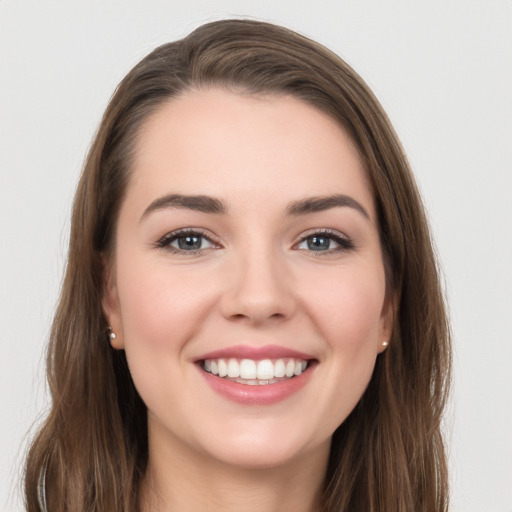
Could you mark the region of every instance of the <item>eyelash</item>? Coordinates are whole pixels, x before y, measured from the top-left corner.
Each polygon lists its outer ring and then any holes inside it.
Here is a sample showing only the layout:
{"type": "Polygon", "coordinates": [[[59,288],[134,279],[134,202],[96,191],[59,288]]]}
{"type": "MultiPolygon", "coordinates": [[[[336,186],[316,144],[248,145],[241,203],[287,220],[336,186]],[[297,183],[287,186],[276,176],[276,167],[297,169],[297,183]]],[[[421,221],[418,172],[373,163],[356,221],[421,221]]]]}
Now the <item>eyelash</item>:
{"type": "Polygon", "coordinates": [[[337,231],[330,229],[313,230],[304,234],[296,245],[296,247],[311,238],[316,237],[326,238],[337,243],[339,247],[322,251],[318,251],[301,249],[316,257],[321,257],[324,255],[330,255],[355,249],[355,246],[352,240],[345,235],[337,231]]]}
{"type": "Polygon", "coordinates": [[[195,255],[208,248],[201,248],[194,250],[187,250],[181,249],[171,246],[171,243],[182,237],[188,236],[190,237],[194,236],[206,240],[216,248],[221,247],[211,236],[200,230],[195,228],[186,228],[166,234],[156,242],[155,247],[159,249],[164,249],[176,254],[195,255]]]}
{"type": "MultiPolygon", "coordinates": [[[[293,247],[298,249],[309,253],[315,257],[337,253],[344,252],[355,249],[355,246],[351,239],[335,230],[329,229],[318,229],[305,233],[293,247]],[[316,250],[299,249],[298,246],[309,239],[315,237],[325,238],[333,241],[339,246],[332,249],[314,251],[316,250]]],[[[171,246],[172,243],[182,237],[188,236],[192,237],[194,236],[207,241],[216,249],[222,246],[202,230],[194,228],[186,228],[166,234],[155,243],[155,247],[159,249],[164,249],[176,254],[195,255],[210,248],[201,248],[193,250],[187,250],[178,248],[171,246]]]]}

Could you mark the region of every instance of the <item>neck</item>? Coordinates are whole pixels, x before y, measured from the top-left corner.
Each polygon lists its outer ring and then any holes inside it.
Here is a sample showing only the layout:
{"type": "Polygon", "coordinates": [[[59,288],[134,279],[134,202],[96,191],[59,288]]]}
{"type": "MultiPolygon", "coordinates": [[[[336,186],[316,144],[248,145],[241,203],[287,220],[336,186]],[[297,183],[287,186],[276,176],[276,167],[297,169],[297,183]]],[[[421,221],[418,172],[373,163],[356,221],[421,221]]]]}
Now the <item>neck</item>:
{"type": "Polygon", "coordinates": [[[329,451],[329,446],[318,448],[312,453],[305,453],[278,467],[256,468],[233,466],[217,460],[209,458],[181,446],[170,451],[159,446],[157,450],[152,448],[150,442],[150,449],[148,469],[141,490],[141,512],[172,512],[184,510],[190,511],[231,512],[243,510],[245,512],[280,512],[287,509],[296,512],[319,512],[321,496],[329,451]]]}

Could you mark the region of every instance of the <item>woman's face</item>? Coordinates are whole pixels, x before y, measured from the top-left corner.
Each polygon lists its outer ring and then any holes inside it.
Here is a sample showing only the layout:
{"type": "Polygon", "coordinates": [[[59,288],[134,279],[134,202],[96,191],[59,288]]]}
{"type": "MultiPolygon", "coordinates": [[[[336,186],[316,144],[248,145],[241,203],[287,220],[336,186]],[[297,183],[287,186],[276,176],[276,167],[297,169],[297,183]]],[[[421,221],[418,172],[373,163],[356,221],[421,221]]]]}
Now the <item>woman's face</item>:
{"type": "Polygon", "coordinates": [[[385,277],[374,202],[357,150],[340,126],[325,114],[299,100],[286,96],[258,98],[216,89],[189,92],[161,107],[141,128],[128,191],[120,209],[114,256],[109,266],[104,307],[116,335],[115,347],[125,349],[133,380],[148,409],[150,453],[186,454],[244,467],[269,467],[320,454],[325,461],[333,432],[351,412],[369,383],[377,355],[391,332],[391,313],[385,298],[385,277]]]}

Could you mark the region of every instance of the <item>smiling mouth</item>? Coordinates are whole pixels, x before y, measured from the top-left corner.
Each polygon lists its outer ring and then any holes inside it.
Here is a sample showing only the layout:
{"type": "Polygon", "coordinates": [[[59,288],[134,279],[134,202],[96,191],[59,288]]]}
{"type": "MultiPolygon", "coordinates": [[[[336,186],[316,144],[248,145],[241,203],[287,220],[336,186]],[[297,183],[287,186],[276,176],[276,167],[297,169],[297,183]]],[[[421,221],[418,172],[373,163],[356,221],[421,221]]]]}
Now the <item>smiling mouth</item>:
{"type": "Polygon", "coordinates": [[[302,359],[294,358],[265,359],[261,360],[228,358],[218,358],[216,359],[206,359],[201,362],[200,365],[204,371],[223,379],[251,386],[268,385],[292,379],[302,374],[310,365],[310,361],[302,359]]]}

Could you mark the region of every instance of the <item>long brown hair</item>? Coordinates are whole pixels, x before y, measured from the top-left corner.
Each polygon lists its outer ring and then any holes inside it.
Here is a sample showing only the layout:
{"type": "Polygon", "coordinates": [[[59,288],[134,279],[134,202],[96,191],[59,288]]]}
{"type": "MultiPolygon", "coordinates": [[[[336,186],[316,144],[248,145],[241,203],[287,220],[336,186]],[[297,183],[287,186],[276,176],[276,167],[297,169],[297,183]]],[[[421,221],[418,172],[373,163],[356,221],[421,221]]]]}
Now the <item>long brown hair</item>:
{"type": "Polygon", "coordinates": [[[164,102],[190,88],[220,86],[250,94],[292,95],[327,113],[339,122],[357,145],[372,186],[380,224],[380,236],[385,262],[388,292],[396,298],[395,325],[388,349],[378,357],[370,384],[355,409],[334,434],[322,504],[323,512],[439,512],[448,510],[447,469],[440,424],[448,390],[451,356],[448,326],[435,256],[421,199],[399,141],[379,103],[363,81],[344,61],[322,46],[285,28],[249,20],[226,20],[203,25],[182,40],[160,46],[134,67],[119,85],[105,113],[85,163],[74,201],[68,261],[59,305],[55,315],[48,348],[47,373],[53,407],[28,452],[25,480],[27,511],[41,511],[44,500],[50,512],[136,512],[139,488],[148,463],[147,410],[134,388],[123,351],[114,351],[107,342],[107,325],[102,309],[103,283],[103,259],[112,249],[117,217],[128,182],[135,139],[142,122],[164,102]]]}

